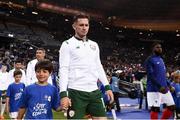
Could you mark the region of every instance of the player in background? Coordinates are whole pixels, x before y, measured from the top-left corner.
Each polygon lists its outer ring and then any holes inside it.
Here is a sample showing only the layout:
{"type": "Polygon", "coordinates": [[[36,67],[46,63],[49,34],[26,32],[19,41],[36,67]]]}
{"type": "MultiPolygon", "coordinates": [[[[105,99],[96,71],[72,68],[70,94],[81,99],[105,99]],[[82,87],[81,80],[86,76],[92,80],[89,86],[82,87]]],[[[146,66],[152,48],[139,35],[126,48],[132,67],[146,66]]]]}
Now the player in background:
{"type": "Polygon", "coordinates": [[[8,87],[9,83],[10,85],[10,80],[8,78],[7,66],[4,64],[2,64],[2,66],[0,70],[0,89],[1,93],[0,104],[1,107],[0,108],[1,113],[0,111],[0,118],[3,119],[4,119],[4,116],[3,115],[5,110],[6,102],[6,91],[8,87]]]}
{"type": "MultiPolygon", "coordinates": [[[[41,60],[44,60],[45,58],[46,52],[44,48],[38,48],[36,51],[36,59],[30,61],[30,63],[29,61],[27,66],[26,75],[27,85],[30,85],[38,81],[36,77],[35,68],[36,63],[41,60]]],[[[48,81],[48,83],[52,84],[52,81],[51,76],[49,76],[48,81]]]]}
{"type": "Polygon", "coordinates": [[[9,71],[9,80],[11,80],[13,84],[14,80],[15,82],[14,75],[14,71],[16,70],[20,70],[22,73],[21,82],[25,84],[26,86],[26,76],[25,72],[22,68],[23,64],[22,66],[22,61],[19,59],[17,59],[14,63],[14,68],[13,69],[9,71]]]}
{"type": "Polygon", "coordinates": [[[153,55],[150,56],[146,61],[147,82],[147,94],[148,106],[151,107],[151,111],[150,116],[151,119],[158,119],[158,113],[160,110],[160,105],[164,103],[168,106],[163,111],[161,119],[166,119],[170,118],[173,114],[175,107],[174,101],[171,94],[169,90],[169,86],[167,85],[166,72],[166,68],[163,60],[161,56],[162,54],[162,47],[160,43],[154,43],[152,47],[153,55]]]}

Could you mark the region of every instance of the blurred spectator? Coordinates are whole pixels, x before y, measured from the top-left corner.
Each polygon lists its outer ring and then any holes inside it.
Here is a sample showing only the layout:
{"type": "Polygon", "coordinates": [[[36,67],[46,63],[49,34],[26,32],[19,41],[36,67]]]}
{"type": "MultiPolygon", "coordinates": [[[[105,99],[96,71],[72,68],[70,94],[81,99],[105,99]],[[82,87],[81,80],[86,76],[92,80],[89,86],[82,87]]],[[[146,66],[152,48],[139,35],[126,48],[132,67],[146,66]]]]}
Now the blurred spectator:
{"type": "Polygon", "coordinates": [[[13,69],[9,71],[9,81],[10,79],[12,84],[14,81],[14,71],[16,70],[20,70],[22,73],[21,82],[25,84],[26,86],[26,77],[25,72],[22,68],[23,64],[22,66],[22,61],[19,59],[17,59],[14,63],[14,68],[13,69]]]}
{"type": "Polygon", "coordinates": [[[0,118],[3,119],[4,118],[3,115],[5,110],[6,96],[6,91],[8,87],[8,86],[10,83],[9,79],[8,81],[8,77],[7,66],[4,64],[2,64],[2,66],[0,70],[0,89],[1,93],[0,104],[1,105],[0,108],[1,113],[0,114],[0,118]]]}
{"type": "Polygon", "coordinates": [[[112,91],[114,95],[114,100],[116,104],[115,105],[117,109],[117,112],[120,112],[121,111],[119,99],[120,95],[119,91],[120,93],[119,84],[119,79],[116,73],[113,73],[111,79],[110,83],[112,91]]]}

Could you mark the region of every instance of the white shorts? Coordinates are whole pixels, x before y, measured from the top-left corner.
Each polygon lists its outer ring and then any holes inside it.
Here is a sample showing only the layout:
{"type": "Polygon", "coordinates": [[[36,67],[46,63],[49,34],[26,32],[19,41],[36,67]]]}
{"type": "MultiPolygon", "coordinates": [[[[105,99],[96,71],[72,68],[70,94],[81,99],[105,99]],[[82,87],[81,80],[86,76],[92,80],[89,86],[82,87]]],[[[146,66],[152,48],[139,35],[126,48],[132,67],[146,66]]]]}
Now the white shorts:
{"type": "Polygon", "coordinates": [[[159,92],[147,92],[147,96],[148,106],[150,107],[154,106],[152,107],[160,107],[160,105],[164,103],[168,106],[175,105],[173,98],[169,90],[166,94],[163,94],[159,92]]]}
{"type": "Polygon", "coordinates": [[[9,115],[11,119],[16,119],[18,115],[18,112],[10,112],[9,115]]]}

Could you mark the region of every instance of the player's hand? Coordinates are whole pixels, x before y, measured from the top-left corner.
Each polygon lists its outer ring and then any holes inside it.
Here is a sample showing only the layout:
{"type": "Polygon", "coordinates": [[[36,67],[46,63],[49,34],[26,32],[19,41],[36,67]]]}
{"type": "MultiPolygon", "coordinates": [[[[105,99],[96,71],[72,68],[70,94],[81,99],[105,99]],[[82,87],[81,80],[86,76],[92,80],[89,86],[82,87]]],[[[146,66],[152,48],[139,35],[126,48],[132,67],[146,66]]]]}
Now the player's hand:
{"type": "Polygon", "coordinates": [[[106,93],[108,97],[109,101],[110,99],[110,104],[114,102],[114,96],[111,90],[107,90],[106,93]]]}
{"type": "Polygon", "coordinates": [[[169,85],[169,89],[171,93],[174,93],[175,89],[174,87],[170,86],[169,85]]]}
{"type": "Polygon", "coordinates": [[[71,100],[67,97],[65,97],[61,99],[61,103],[60,104],[62,109],[66,111],[66,109],[67,111],[70,105],[71,107],[71,100]]]}
{"type": "Polygon", "coordinates": [[[161,94],[166,94],[168,92],[169,88],[167,87],[161,87],[159,90],[159,92],[163,93],[161,94]]]}
{"type": "Polygon", "coordinates": [[[7,105],[5,110],[8,115],[9,113],[9,106],[8,108],[7,105]]]}

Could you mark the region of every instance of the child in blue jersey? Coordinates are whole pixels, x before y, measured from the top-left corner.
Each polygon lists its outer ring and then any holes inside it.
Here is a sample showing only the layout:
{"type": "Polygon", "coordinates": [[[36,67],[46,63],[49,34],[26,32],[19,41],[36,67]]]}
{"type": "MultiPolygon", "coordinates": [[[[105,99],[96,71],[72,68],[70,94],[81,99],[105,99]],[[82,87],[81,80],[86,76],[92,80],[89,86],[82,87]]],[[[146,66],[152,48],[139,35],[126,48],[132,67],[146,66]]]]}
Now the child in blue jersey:
{"type": "Polygon", "coordinates": [[[14,74],[13,77],[14,75],[15,82],[14,82],[8,86],[6,97],[6,108],[7,114],[8,112],[11,119],[16,119],[18,114],[18,108],[19,110],[18,103],[21,97],[23,90],[24,92],[25,84],[20,82],[20,81],[22,77],[22,72],[19,70],[15,70],[13,74],[14,74]]]}
{"type": "Polygon", "coordinates": [[[48,60],[45,59],[45,60],[38,61],[35,66],[36,78],[37,76],[38,82],[35,83],[26,87],[20,100],[19,104],[20,108],[18,114],[18,119],[22,119],[25,113],[25,118],[23,119],[53,119],[52,109],[56,110],[56,111],[60,110],[60,101],[59,94],[57,90],[54,85],[48,84],[48,82],[47,81],[52,72],[53,68],[53,67],[52,63],[48,60]]]}
{"type": "Polygon", "coordinates": [[[176,71],[173,75],[173,83],[172,81],[171,86],[173,86],[175,90],[172,94],[173,96],[174,102],[175,100],[176,110],[176,118],[179,119],[180,119],[180,71],[176,71]]]}

